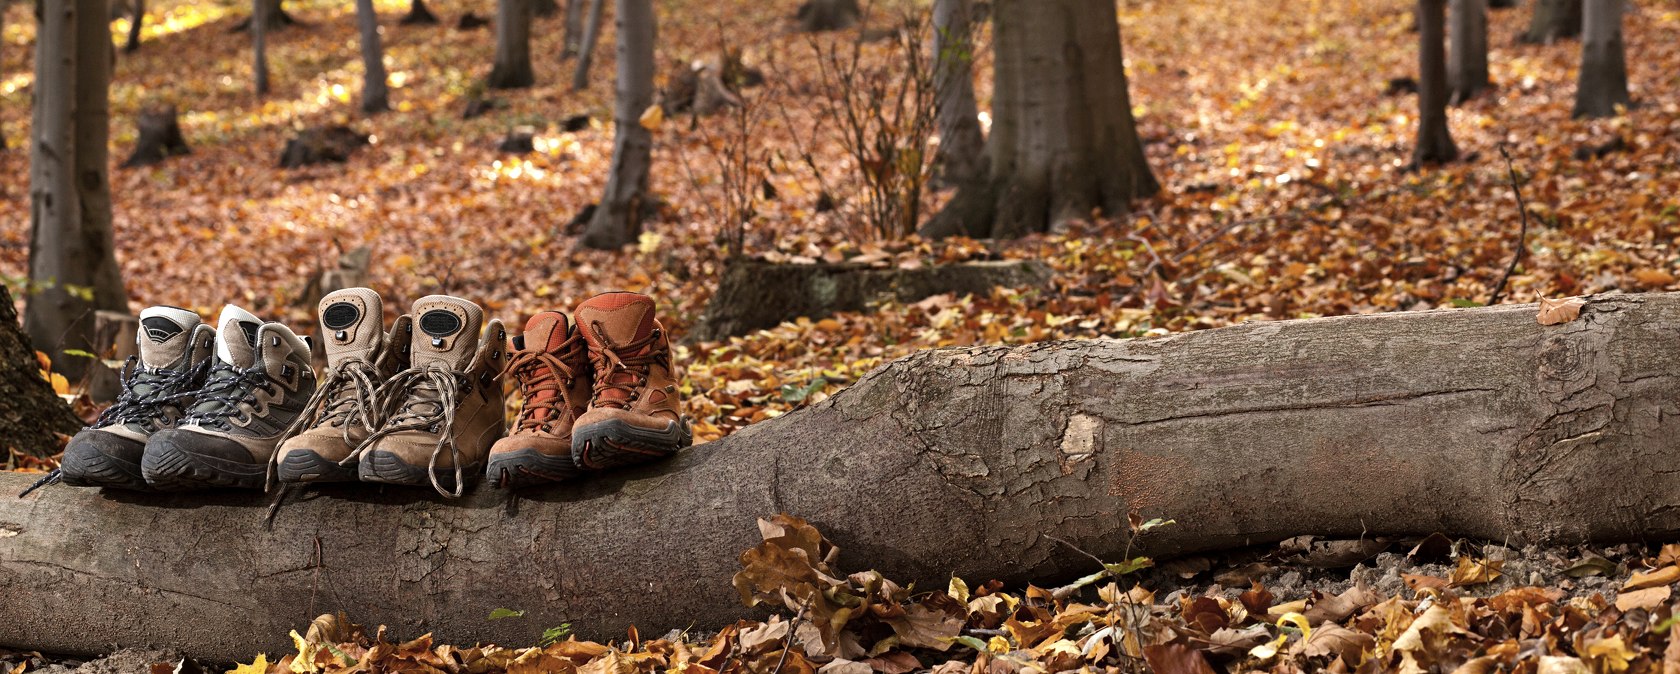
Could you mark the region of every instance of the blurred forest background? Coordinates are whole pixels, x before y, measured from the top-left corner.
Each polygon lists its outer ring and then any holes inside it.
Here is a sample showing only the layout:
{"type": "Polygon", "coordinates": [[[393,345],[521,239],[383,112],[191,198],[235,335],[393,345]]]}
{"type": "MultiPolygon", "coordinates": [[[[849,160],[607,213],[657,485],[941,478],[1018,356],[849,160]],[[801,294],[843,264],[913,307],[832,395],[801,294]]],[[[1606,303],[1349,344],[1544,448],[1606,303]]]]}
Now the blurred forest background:
{"type": "Polygon", "coordinates": [[[96,341],[90,308],[126,313],[164,303],[210,312],[227,300],[306,327],[322,290],[361,282],[383,290],[395,307],[434,291],[465,295],[510,321],[617,287],[653,293],[680,334],[701,441],[821,398],[885,360],[933,346],[1159,334],[1248,321],[1463,306],[1597,292],[1675,289],[1680,212],[1680,7],[1655,1],[1582,2],[1381,1],[1079,2],[836,2],[460,0],[260,0],[262,21],[247,3],[218,0],[52,0],[41,20],[31,2],[1,2],[0,72],[0,269],[20,305],[45,297],[29,331],[75,384],[96,341]],[[31,224],[32,98],[46,93],[49,119],[77,103],[75,120],[42,131],[83,139],[51,183],[74,193],[82,160],[108,166],[110,234],[117,274],[101,272],[98,200],[41,211],[39,179],[34,217],[58,242],[31,224]],[[750,309],[788,303],[762,286],[811,287],[785,267],[913,273],[994,260],[979,280],[933,281],[923,292],[741,318],[750,309]],[[1075,92],[1059,44],[1106,54],[1106,20],[1118,21],[1125,72],[1082,71],[1101,91],[1075,92]],[[96,106],[87,64],[109,60],[109,126],[96,106]],[[641,190],[636,148],[651,147],[641,190]],[[1035,175],[1034,161],[1078,154],[1035,175]],[[628,149],[612,186],[615,141],[628,149]],[[108,13],[67,23],[59,11],[108,13]]]}

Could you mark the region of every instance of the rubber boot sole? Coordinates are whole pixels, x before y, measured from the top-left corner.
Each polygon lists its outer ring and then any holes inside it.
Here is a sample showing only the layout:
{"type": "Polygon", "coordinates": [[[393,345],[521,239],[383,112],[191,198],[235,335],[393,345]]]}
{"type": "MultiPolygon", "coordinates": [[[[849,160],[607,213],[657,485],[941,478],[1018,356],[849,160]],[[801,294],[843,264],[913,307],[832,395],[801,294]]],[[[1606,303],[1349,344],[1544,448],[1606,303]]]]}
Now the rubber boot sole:
{"type": "Polygon", "coordinates": [[[315,452],[294,450],[287,453],[285,458],[280,461],[275,472],[280,482],[297,484],[354,482],[358,481],[358,466],[354,463],[346,466],[324,458],[315,452]]]}
{"type": "MultiPolygon", "coordinates": [[[[433,486],[426,467],[409,464],[393,453],[386,451],[372,450],[362,456],[357,470],[359,479],[364,482],[368,482],[429,488],[433,486]]],[[[436,470],[438,484],[451,491],[456,489],[454,468],[441,469],[436,470]]],[[[462,474],[468,483],[482,469],[478,464],[464,466],[462,474]]]]}
{"type": "Polygon", "coordinates": [[[579,477],[583,471],[577,466],[569,453],[563,456],[550,456],[533,449],[522,449],[494,454],[487,461],[486,480],[498,489],[513,489],[565,482],[579,477]]]}
{"type": "Polygon", "coordinates": [[[671,456],[692,444],[692,432],[686,425],[672,421],[665,430],[652,430],[638,427],[617,419],[612,419],[573,429],[572,459],[580,467],[591,470],[603,470],[657,461],[671,456]]]}
{"type": "Polygon", "coordinates": [[[142,475],[153,490],[174,492],[222,488],[253,489],[260,490],[266,486],[267,464],[244,463],[190,452],[172,443],[155,441],[148,444],[142,463],[142,475]]]}
{"type": "Polygon", "coordinates": [[[63,483],[70,486],[109,488],[139,491],[152,491],[144,478],[141,464],[115,457],[93,448],[88,448],[81,451],[66,451],[61,461],[61,474],[63,483]]]}

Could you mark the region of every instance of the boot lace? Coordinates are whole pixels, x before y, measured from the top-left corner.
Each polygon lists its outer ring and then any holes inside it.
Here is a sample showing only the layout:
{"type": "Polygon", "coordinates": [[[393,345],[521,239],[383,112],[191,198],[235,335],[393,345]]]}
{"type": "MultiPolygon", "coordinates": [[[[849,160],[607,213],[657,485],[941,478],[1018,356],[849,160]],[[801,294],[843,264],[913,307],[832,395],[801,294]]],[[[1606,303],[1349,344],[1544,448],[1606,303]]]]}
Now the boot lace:
{"type": "Polygon", "coordinates": [[[367,437],[361,444],[341,465],[349,465],[358,460],[379,439],[403,431],[420,431],[436,435],[438,439],[428,462],[427,471],[432,485],[439,494],[449,498],[459,498],[464,492],[465,478],[461,452],[454,440],[454,427],[459,398],[466,383],[466,375],[434,364],[421,368],[411,368],[398,374],[381,389],[376,409],[384,420],[379,429],[367,437]],[[454,491],[444,489],[438,479],[436,470],[438,459],[446,449],[450,452],[455,475],[454,491]]]}
{"type": "Polygon", "coordinates": [[[658,340],[662,330],[654,328],[648,336],[622,344],[614,344],[607,338],[600,321],[593,321],[591,327],[597,339],[589,348],[590,356],[595,365],[593,405],[624,409],[639,397],[639,390],[647,382],[650,365],[659,364],[669,368],[669,350],[647,348],[658,340]],[[625,398],[605,398],[602,394],[609,390],[618,390],[624,393],[625,398]],[[614,375],[629,375],[625,378],[614,375]]]}
{"type": "Polygon", "coordinates": [[[167,424],[172,413],[180,414],[182,401],[193,396],[194,383],[205,375],[209,365],[208,359],[195,366],[178,370],[146,367],[137,357],[130,356],[120,372],[120,392],[116,401],[102,412],[91,427],[98,428],[131,423],[137,424],[149,432],[157,431],[160,425],[167,424]]]}
{"type": "MultiPolygon", "coordinates": [[[[359,420],[364,428],[377,429],[382,421],[377,401],[378,386],[375,380],[377,373],[373,366],[362,360],[347,360],[328,372],[304,407],[300,415],[283,433],[281,443],[307,430],[325,424],[341,428],[341,437],[346,446],[356,446],[349,434],[359,420]]],[[[275,470],[280,459],[280,453],[276,452],[269,465],[267,483],[271,489],[276,477],[275,470]]]]}
{"type": "Polygon", "coordinates": [[[511,374],[518,380],[524,399],[515,432],[546,431],[580,405],[571,399],[570,384],[578,375],[566,361],[582,342],[581,335],[574,334],[552,352],[535,350],[515,352],[503,374],[511,374]],[[540,393],[551,393],[545,396],[540,393]]]}
{"type": "Polygon", "coordinates": [[[229,426],[229,420],[244,413],[244,406],[253,402],[255,392],[261,390],[271,395],[276,394],[276,387],[263,366],[259,363],[249,368],[240,368],[218,360],[211,367],[204,387],[196,393],[197,404],[189,411],[184,421],[226,430],[229,426]]]}

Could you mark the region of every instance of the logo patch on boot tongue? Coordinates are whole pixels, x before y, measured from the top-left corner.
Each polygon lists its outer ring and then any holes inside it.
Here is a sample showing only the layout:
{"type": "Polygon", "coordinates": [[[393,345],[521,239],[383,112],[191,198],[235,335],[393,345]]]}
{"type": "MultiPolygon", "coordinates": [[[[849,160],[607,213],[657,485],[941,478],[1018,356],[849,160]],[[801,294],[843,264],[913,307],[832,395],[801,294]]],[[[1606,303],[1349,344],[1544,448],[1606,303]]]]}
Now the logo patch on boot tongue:
{"type": "Polygon", "coordinates": [[[142,322],[146,336],[155,343],[162,343],[184,331],[183,327],[171,320],[159,316],[147,317],[142,322]]]}
{"type": "Polygon", "coordinates": [[[455,334],[463,327],[460,317],[448,311],[440,309],[434,309],[423,314],[418,322],[422,332],[433,337],[433,346],[441,346],[443,339],[455,334]]]}
{"type": "Polygon", "coordinates": [[[338,302],[329,306],[322,312],[321,317],[322,324],[330,330],[343,330],[355,324],[361,316],[360,310],[355,306],[346,302],[338,302]]]}

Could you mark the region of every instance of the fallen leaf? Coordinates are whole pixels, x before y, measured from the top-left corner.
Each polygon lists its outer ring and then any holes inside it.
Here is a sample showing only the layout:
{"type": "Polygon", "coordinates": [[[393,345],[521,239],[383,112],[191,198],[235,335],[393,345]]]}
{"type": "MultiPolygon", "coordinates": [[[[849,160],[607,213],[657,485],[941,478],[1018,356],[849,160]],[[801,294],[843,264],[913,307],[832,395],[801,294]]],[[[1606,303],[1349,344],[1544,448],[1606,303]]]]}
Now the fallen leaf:
{"type": "Polygon", "coordinates": [[[1490,583],[1500,577],[1504,560],[1477,559],[1467,555],[1460,558],[1456,567],[1449,577],[1449,587],[1460,587],[1485,584],[1490,583]]]}
{"type": "Polygon", "coordinates": [[[1539,308],[1537,319],[1539,324],[1548,326],[1561,324],[1575,320],[1579,315],[1582,308],[1586,305],[1586,301],[1579,297],[1564,298],[1555,300],[1542,297],[1539,300],[1539,308]]]}
{"type": "Polygon", "coordinates": [[[1672,595],[1672,589],[1666,585],[1625,592],[1617,595],[1615,605],[1619,610],[1628,611],[1638,608],[1651,609],[1666,603],[1672,595]]]}
{"type": "Polygon", "coordinates": [[[1680,581],[1680,567],[1674,566],[1667,566],[1660,569],[1648,572],[1635,572],[1624,584],[1621,589],[1624,592],[1634,590],[1670,585],[1680,581]]]}

